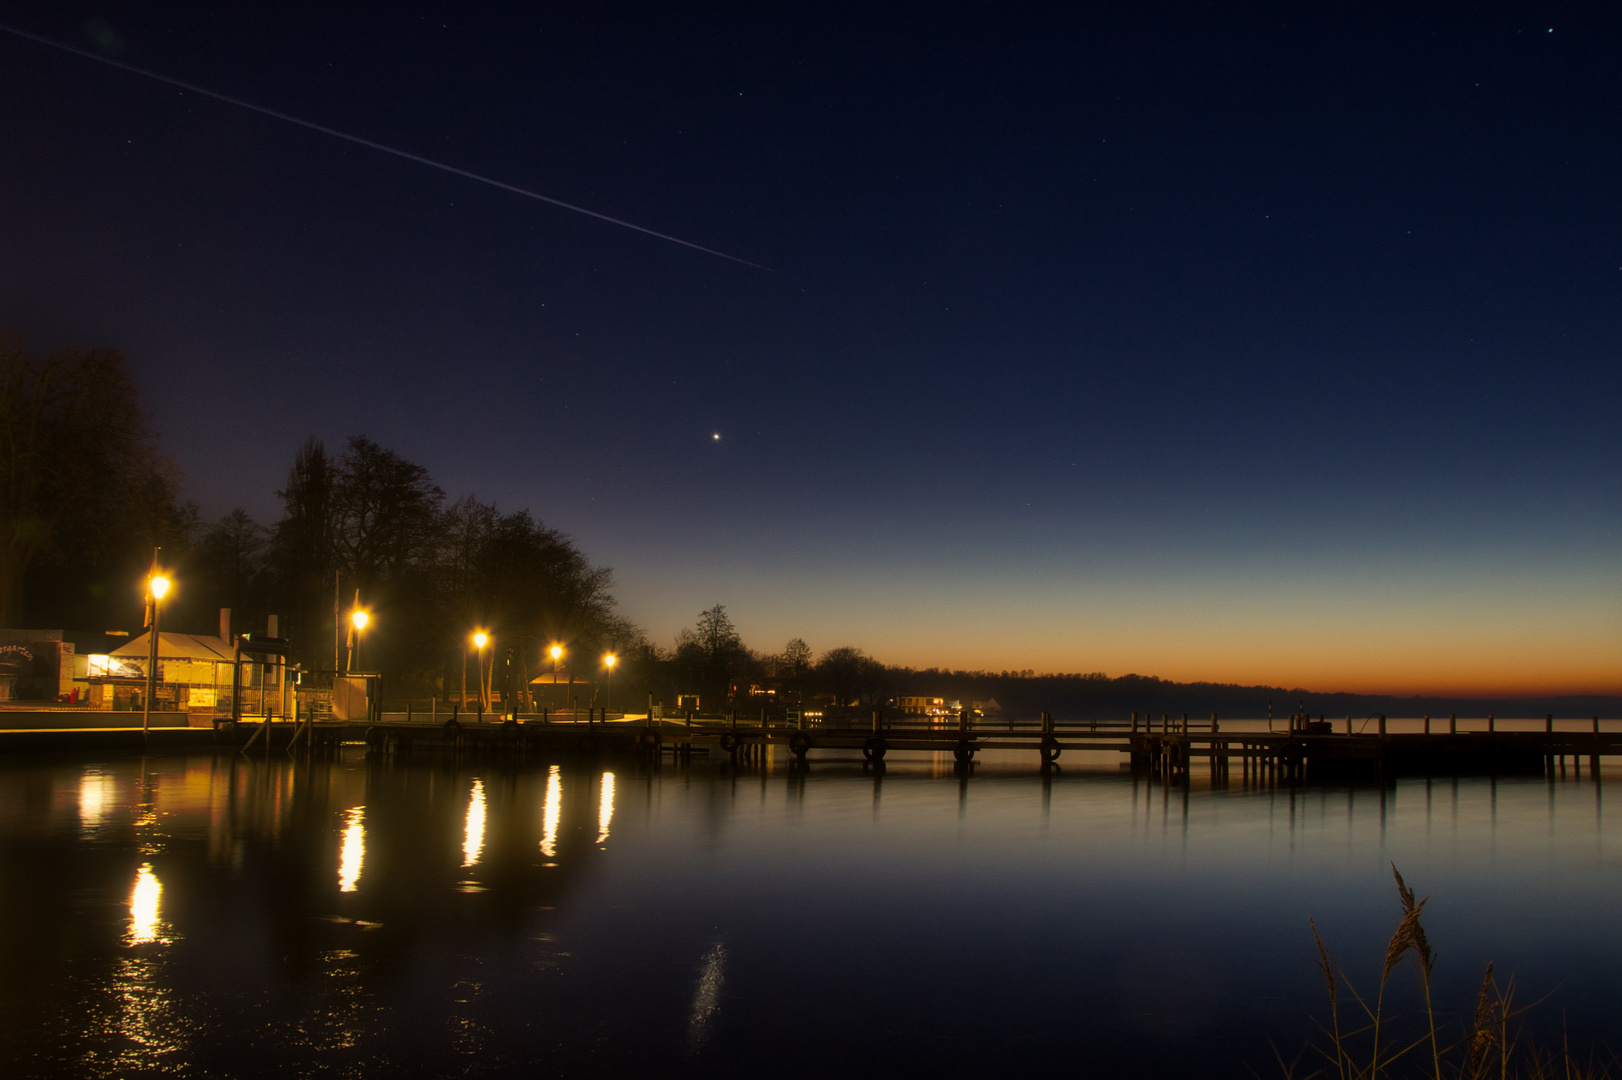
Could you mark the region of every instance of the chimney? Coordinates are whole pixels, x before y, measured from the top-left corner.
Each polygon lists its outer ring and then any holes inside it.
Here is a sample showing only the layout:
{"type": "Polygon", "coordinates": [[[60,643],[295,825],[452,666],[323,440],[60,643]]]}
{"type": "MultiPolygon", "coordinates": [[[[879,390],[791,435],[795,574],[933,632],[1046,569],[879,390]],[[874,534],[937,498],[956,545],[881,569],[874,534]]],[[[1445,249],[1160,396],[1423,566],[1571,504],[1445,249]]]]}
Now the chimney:
{"type": "Polygon", "coordinates": [[[230,634],[231,626],[231,609],[222,607],[219,612],[219,635],[221,639],[227,642],[231,640],[230,634]]]}
{"type": "Polygon", "coordinates": [[[267,636],[271,638],[275,638],[279,637],[279,616],[276,614],[270,614],[267,618],[267,636]]]}

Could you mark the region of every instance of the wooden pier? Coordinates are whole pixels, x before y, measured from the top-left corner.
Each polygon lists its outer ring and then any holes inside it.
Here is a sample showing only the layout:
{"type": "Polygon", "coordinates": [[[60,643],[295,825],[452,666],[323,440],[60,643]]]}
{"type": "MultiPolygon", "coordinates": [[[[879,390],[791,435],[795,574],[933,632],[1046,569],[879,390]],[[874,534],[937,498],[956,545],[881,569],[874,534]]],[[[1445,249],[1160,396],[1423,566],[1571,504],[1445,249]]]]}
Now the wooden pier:
{"type": "Polygon", "coordinates": [[[878,766],[891,754],[949,753],[966,768],[985,750],[1027,753],[1043,768],[1057,767],[1066,754],[1124,754],[1133,772],[1185,779],[1196,762],[1205,762],[1215,780],[1226,782],[1236,771],[1246,781],[1292,783],[1345,778],[1407,775],[1537,775],[1587,767],[1597,774],[1602,756],[1622,754],[1622,726],[1602,732],[1600,719],[1545,721],[1542,730],[1505,730],[1490,716],[1479,730],[1462,730],[1456,718],[1418,731],[1390,732],[1384,716],[1342,725],[1297,715],[1263,729],[1263,721],[1134,716],[1128,721],[1058,722],[1045,713],[1033,721],[975,722],[967,714],[948,724],[887,719],[876,713],[869,723],[805,727],[743,722],[739,718],[673,719],[653,717],[513,718],[483,722],[401,720],[367,724],[315,723],[302,733],[311,747],[363,742],[376,754],[390,756],[429,752],[672,756],[679,760],[702,754],[748,763],[770,747],[783,747],[798,763],[831,753],[856,754],[878,766]]]}
{"type": "Polygon", "coordinates": [[[1567,769],[1598,775],[1602,757],[1622,754],[1622,722],[1603,726],[1600,718],[1499,721],[1494,719],[1402,721],[1409,730],[1392,730],[1383,716],[1332,722],[1297,715],[1279,721],[1136,715],[1125,721],[1057,721],[1050,716],[989,722],[965,714],[947,722],[883,717],[801,726],[718,718],[630,716],[589,711],[579,714],[510,717],[462,715],[445,719],[407,714],[381,715],[372,722],[251,720],[210,728],[155,727],[144,736],[139,727],[0,729],[0,752],[236,748],[246,753],[325,753],[357,743],[379,757],[443,754],[522,757],[575,755],[690,760],[696,755],[747,764],[780,747],[796,764],[831,755],[855,757],[880,768],[890,754],[949,754],[965,769],[986,751],[1013,751],[1044,769],[1058,768],[1067,755],[1121,754],[1134,773],[1185,781],[1197,762],[1206,766],[1213,781],[1286,784],[1409,775],[1564,775],[1567,769]]]}

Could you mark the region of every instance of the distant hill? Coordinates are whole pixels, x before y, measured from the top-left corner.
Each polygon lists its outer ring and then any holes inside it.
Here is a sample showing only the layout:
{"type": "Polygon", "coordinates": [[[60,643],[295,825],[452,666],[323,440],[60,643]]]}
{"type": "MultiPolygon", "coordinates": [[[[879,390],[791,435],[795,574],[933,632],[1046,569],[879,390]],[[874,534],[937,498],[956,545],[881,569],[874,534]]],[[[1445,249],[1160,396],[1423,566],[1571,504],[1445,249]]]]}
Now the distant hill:
{"type": "Polygon", "coordinates": [[[1382,713],[1390,717],[1445,716],[1452,713],[1462,716],[1540,717],[1550,713],[1560,718],[1622,716],[1622,696],[1562,696],[1511,698],[1428,697],[1314,692],[1306,689],[1197,682],[1181,683],[1135,674],[1111,677],[1100,674],[1066,675],[899,669],[889,669],[898,694],[943,696],[968,702],[995,699],[1006,713],[1027,716],[1046,710],[1059,719],[1125,719],[1133,712],[1208,717],[1213,711],[1226,718],[1251,718],[1288,715],[1299,710],[1332,718],[1362,718],[1382,713]]]}

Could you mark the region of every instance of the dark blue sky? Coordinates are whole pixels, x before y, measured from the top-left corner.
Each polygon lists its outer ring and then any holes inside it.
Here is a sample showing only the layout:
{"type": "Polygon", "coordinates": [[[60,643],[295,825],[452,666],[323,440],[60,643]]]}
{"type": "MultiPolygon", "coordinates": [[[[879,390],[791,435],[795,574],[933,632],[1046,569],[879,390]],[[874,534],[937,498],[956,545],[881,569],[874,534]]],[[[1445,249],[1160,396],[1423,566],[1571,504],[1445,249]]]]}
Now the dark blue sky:
{"type": "Polygon", "coordinates": [[[0,34],[0,325],[42,346],[66,342],[124,347],[206,516],[243,504],[268,520],[292,453],[305,436],[364,432],[429,467],[445,489],[529,507],[617,571],[624,608],[662,640],[713,602],[725,602],[754,646],[859,644],[891,661],[1260,680],[1367,688],[1622,689],[1622,510],[1617,413],[1622,397],[1622,13],[1612,5],[1508,5],[1443,14],[1355,5],[1259,9],[1125,4],[1068,14],[1018,6],[533,7],[505,15],[458,6],[9,4],[0,22],[678,236],[771,267],[765,273],[512,195],[0,34]]]}

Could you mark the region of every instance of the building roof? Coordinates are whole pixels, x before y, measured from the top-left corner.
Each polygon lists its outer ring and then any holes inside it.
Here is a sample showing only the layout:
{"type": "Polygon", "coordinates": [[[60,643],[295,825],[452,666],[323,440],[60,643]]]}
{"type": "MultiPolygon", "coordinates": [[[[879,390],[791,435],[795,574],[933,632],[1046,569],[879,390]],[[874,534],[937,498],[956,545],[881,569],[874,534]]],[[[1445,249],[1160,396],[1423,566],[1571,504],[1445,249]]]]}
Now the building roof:
{"type": "MultiPolygon", "coordinates": [[[[158,654],[161,659],[182,659],[230,662],[235,658],[234,646],[220,637],[166,632],[160,632],[158,654]]],[[[122,658],[145,659],[149,652],[149,633],[144,633],[108,655],[122,658]]]]}

